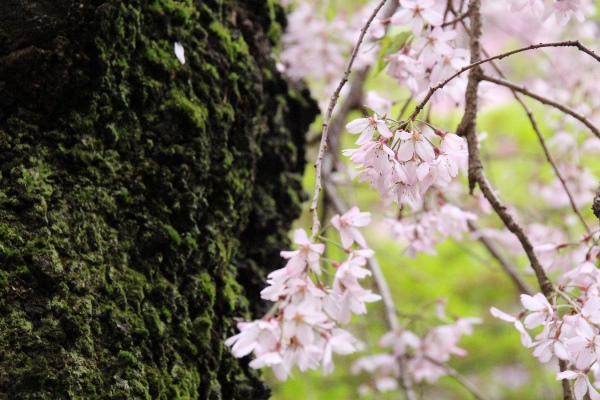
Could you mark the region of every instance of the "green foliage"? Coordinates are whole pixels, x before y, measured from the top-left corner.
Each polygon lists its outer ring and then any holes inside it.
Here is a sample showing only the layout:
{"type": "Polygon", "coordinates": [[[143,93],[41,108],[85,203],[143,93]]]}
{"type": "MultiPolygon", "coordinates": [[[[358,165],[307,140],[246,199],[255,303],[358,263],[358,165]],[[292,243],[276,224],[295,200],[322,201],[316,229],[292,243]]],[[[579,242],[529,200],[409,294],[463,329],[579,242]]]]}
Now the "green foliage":
{"type": "Polygon", "coordinates": [[[411,33],[407,31],[396,34],[397,35],[392,36],[386,36],[380,40],[380,49],[377,61],[377,66],[375,69],[375,74],[379,74],[388,64],[385,58],[390,55],[396,53],[403,47],[407,40],[411,37],[411,33]]]}

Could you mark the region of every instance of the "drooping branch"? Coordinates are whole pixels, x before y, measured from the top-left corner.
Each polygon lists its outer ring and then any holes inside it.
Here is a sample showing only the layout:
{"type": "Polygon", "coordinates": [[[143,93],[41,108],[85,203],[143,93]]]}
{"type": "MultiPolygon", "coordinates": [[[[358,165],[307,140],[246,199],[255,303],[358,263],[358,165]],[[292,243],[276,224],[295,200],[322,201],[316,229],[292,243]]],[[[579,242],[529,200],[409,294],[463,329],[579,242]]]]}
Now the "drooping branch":
{"type": "MultiPolygon", "coordinates": [[[[400,328],[396,317],[398,313],[387,281],[376,259],[372,257],[367,260],[369,268],[372,272],[373,280],[377,288],[378,293],[381,295],[386,317],[386,323],[390,331],[396,331],[400,328]]],[[[326,179],[331,175],[326,174],[324,180],[325,192],[331,205],[332,205],[336,213],[342,214],[346,212],[348,208],[343,202],[338,194],[335,184],[330,179],[326,179]]],[[[398,359],[400,374],[399,382],[405,394],[406,400],[415,400],[416,396],[407,369],[405,356],[398,359]]]]}
{"type": "Polygon", "coordinates": [[[376,16],[388,0],[382,0],[373,11],[362,29],[356,44],[354,48],[343,76],[331,97],[326,113],[324,117],[323,128],[318,152],[317,159],[314,165],[316,172],[315,186],[310,209],[312,214],[312,240],[316,237],[320,229],[320,222],[317,207],[319,195],[322,188],[322,165],[323,157],[327,147],[329,125],[333,111],[339,97],[341,91],[347,82],[357,55],[369,27],[376,16]]]}
{"type": "Polygon", "coordinates": [[[440,362],[429,357],[426,357],[428,361],[440,367],[445,371],[447,375],[453,378],[460,384],[468,391],[469,391],[474,398],[478,400],[487,400],[488,398],[481,393],[476,387],[457,371],[453,368],[446,364],[440,362]]]}

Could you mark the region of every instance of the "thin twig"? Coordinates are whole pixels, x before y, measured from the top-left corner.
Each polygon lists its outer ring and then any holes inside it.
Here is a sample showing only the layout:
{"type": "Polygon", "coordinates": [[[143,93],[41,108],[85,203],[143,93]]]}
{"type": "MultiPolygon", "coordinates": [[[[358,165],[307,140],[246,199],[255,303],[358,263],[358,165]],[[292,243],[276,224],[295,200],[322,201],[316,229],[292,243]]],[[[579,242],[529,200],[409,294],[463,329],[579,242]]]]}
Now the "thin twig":
{"type": "MultiPolygon", "coordinates": [[[[397,320],[398,311],[395,306],[391,292],[384,275],[376,259],[372,257],[367,260],[369,268],[372,272],[372,276],[378,292],[381,296],[384,307],[386,319],[386,323],[390,331],[396,331],[400,327],[397,320]]],[[[329,199],[331,204],[337,213],[341,214],[347,211],[347,207],[343,202],[337,192],[335,184],[330,179],[324,179],[325,192],[329,199]]],[[[400,376],[399,382],[405,394],[407,400],[415,400],[416,396],[406,367],[406,361],[404,357],[400,357],[398,361],[399,362],[400,376]]]]}
{"type": "Polygon", "coordinates": [[[331,97],[326,114],[324,118],[323,127],[317,158],[314,165],[316,172],[315,186],[310,209],[312,214],[312,232],[311,239],[315,239],[319,232],[321,224],[320,224],[317,207],[319,195],[322,188],[322,163],[324,154],[327,147],[329,123],[334,109],[342,89],[348,80],[352,67],[364,38],[370,25],[380,10],[388,0],[381,0],[370,16],[368,20],[361,30],[361,32],[353,51],[343,76],[331,97]]]}
{"type": "Polygon", "coordinates": [[[453,20],[446,22],[444,22],[441,26],[442,28],[448,26],[452,25],[454,26],[460,22],[461,21],[469,17],[468,13],[466,13],[462,15],[457,17],[453,20]]]}
{"type": "MultiPolygon", "coordinates": [[[[365,67],[354,74],[351,82],[349,91],[334,117],[332,117],[329,128],[328,139],[329,151],[323,155],[322,164],[322,170],[323,182],[326,183],[327,179],[333,172],[337,170],[336,166],[339,161],[340,147],[340,139],[344,126],[345,121],[348,115],[352,110],[361,108],[363,96],[363,87],[369,71],[369,67],[365,67]]],[[[320,217],[320,222],[322,225],[327,218],[328,203],[332,201],[327,192],[327,185],[324,185],[324,195],[322,201],[322,213],[320,217]]]]}
{"type": "Polygon", "coordinates": [[[535,93],[524,87],[511,82],[505,79],[486,75],[482,75],[480,79],[500,85],[521,93],[538,101],[544,104],[549,105],[578,120],[590,129],[596,136],[600,138],[600,130],[587,118],[576,111],[566,106],[535,93]]]}
{"type": "Polygon", "coordinates": [[[566,183],[566,181],[559,170],[557,165],[547,147],[546,142],[539,128],[531,110],[529,108],[515,91],[512,91],[516,99],[522,106],[527,115],[545,154],[547,160],[551,165],[565,192],[569,200],[571,207],[588,233],[590,235],[591,230],[578,207],[575,203],[574,198],[566,183]]]}
{"type": "Polygon", "coordinates": [[[469,391],[475,399],[480,400],[487,400],[487,397],[481,393],[478,389],[456,370],[444,363],[438,361],[429,357],[425,357],[428,361],[444,369],[447,375],[453,378],[462,385],[465,389],[469,391]]]}
{"type": "MultiPolygon", "coordinates": [[[[491,255],[496,259],[518,288],[521,293],[533,296],[534,293],[530,286],[521,276],[516,266],[506,259],[494,241],[482,234],[480,234],[478,239],[486,248],[491,255]]],[[[469,229],[473,232],[478,232],[480,228],[478,227],[476,223],[472,221],[468,221],[469,229]]]]}
{"type": "Polygon", "coordinates": [[[521,105],[526,113],[542,147],[547,160],[551,165],[563,188],[569,199],[572,208],[589,234],[591,231],[588,225],[576,204],[575,204],[573,196],[566,183],[566,181],[562,175],[548,149],[544,138],[530,109],[516,91],[513,91],[513,94],[516,99],[521,105]]]}
{"type": "Polygon", "coordinates": [[[414,112],[409,118],[410,120],[414,120],[436,91],[442,88],[447,84],[458,76],[467,71],[496,59],[501,59],[519,53],[540,48],[553,47],[575,47],[579,50],[589,55],[600,62],[600,57],[593,51],[584,46],[578,41],[563,41],[565,42],[542,43],[521,48],[483,59],[478,56],[477,61],[473,61],[468,65],[462,68],[454,74],[434,87],[430,88],[427,94],[420,104],[416,107],[414,112]]]}

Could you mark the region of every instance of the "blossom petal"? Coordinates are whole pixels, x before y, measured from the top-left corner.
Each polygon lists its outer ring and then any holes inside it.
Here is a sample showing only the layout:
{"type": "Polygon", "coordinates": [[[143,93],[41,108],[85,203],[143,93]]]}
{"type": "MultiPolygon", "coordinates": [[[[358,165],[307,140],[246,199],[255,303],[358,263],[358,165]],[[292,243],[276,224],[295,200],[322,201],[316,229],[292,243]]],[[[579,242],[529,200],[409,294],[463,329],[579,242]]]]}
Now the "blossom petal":
{"type": "Polygon", "coordinates": [[[186,60],[185,59],[185,51],[181,43],[177,42],[175,42],[174,45],[174,51],[177,58],[182,65],[185,64],[186,60]]]}

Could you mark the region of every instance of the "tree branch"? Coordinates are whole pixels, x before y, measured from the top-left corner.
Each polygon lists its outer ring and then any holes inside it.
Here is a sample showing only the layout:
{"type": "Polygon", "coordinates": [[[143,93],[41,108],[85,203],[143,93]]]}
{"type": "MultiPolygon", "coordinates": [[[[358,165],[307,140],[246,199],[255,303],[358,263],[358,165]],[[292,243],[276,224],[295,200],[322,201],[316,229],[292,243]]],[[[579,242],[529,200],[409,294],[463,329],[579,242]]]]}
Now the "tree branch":
{"type": "MultiPolygon", "coordinates": [[[[470,69],[465,100],[465,112],[456,133],[467,138],[469,157],[469,186],[471,193],[477,183],[488,201],[509,230],[516,235],[525,251],[533,269],[543,294],[548,298],[553,294],[553,287],[538,259],[528,238],[523,229],[519,226],[494,192],[484,172],[480,157],[476,132],[477,104],[477,87],[482,76],[481,70],[478,66],[483,63],[497,58],[500,59],[509,55],[524,51],[542,47],[550,47],[550,44],[542,44],[536,45],[480,60],[481,48],[480,44],[481,30],[480,0],[470,0],[468,10],[471,20],[471,31],[470,42],[471,62],[470,66],[464,67],[470,69]]],[[[568,381],[562,380],[564,400],[572,400],[572,391],[568,381]]],[[[417,115],[436,89],[432,88],[423,102],[418,106],[413,115],[417,115]]],[[[579,42],[561,42],[561,44],[553,44],[552,47],[565,46],[575,46],[581,49],[579,42]]],[[[564,361],[559,361],[559,366],[562,372],[568,367],[564,361]]],[[[592,56],[600,60],[592,51],[592,56]]],[[[437,86],[447,84],[448,80],[437,86]]]]}

